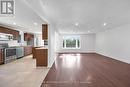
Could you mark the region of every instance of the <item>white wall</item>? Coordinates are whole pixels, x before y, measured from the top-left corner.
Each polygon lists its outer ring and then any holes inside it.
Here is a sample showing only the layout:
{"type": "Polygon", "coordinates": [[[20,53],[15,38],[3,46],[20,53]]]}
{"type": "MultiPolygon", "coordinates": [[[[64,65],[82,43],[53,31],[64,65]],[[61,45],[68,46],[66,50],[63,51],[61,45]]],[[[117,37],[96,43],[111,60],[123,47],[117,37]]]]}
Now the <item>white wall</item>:
{"type": "Polygon", "coordinates": [[[58,49],[59,51],[59,34],[56,30],[55,33],[55,51],[56,53],[58,49]]]}
{"type": "Polygon", "coordinates": [[[49,41],[50,47],[49,45],[50,50],[49,48],[50,51],[49,51],[51,55],[50,54],[49,64],[52,64],[53,63],[55,58],[56,52],[81,52],[85,53],[90,52],[94,52],[110,57],[118,60],[123,61],[127,63],[130,63],[130,39],[129,41],[130,35],[130,24],[128,25],[126,25],[118,28],[112,29],[109,30],[109,29],[103,32],[100,32],[95,35],[96,34],[92,34],[80,35],[81,37],[81,49],[74,50],[70,49],[63,49],[62,46],[63,42],[62,44],[63,36],[65,35],[60,34],[53,29],[54,30],[50,30],[49,37],[50,38],[52,38],[49,41]]]}
{"type": "Polygon", "coordinates": [[[51,67],[54,62],[55,58],[56,58],[55,47],[55,27],[51,24],[49,24],[48,27],[49,34],[48,39],[48,56],[49,54],[48,59],[48,67],[51,67]]]}
{"type": "Polygon", "coordinates": [[[64,49],[62,48],[63,44],[63,36],[65,35],[61,34],[56,35],[56,38],[58,38],[56,42],[56,52],[61,52],[59,53],[66,52],[76,52],[85,53],[90,52],[94,52],[95,48],[95,34],[87,34],[79,35],[81,39],[81,48],[79,49],[64,49]]]}
{"type": "Polygon", "coordinates": [[[116,58],[115,59],[129,63],[130,63],[130,25],[126,25],[118,28],[108,30],[104,32],[97,33],[96,36],[96,52],[112,58],[116,58]]]}

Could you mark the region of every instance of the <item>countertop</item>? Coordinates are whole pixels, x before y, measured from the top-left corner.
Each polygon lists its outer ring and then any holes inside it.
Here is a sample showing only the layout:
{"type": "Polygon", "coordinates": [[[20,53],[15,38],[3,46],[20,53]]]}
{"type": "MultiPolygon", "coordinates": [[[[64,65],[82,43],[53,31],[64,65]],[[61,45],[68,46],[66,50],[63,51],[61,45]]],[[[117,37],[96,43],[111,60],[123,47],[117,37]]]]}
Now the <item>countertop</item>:
{"type": "Polygon", "coordinates": [[[45,46],[32,46],[35,48],[40,48],[45,46]]]}
{"type": "Polygon", "coordinates": [[[41,49],[49,49],[46,47],[41,47],[39,48],[35,48],[40,50],[41,49]]]}

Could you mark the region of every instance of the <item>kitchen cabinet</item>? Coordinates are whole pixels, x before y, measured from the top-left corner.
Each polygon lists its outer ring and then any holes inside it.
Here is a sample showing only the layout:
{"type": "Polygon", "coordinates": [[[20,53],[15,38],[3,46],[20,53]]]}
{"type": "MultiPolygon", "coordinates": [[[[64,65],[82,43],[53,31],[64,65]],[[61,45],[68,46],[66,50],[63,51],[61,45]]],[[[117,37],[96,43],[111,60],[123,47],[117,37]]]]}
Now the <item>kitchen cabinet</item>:
{"type": "Polygon", "coordinates": [[[48,63],[48,49],[43,47],[41,48],[36,48],[36,66],[43,66],[47,67],[48,63]]]}
{"type": "Polygon", "coordinates": [[[0,49],[0,64],[3,64],[4,62],[4,54],[3,49],[0,49]]]}
{"type": "Polygon", "coordinates": [[[29,41],[33,39],[34,37],[34,35],[29,33],[24,33],[24,39],[25,41],[29,41]]]}
{"type": "Polygon", "coordinates": [[[0,33],[12,34],[13,35],[13,39],[16,40],[18,39],[19,35],[19,31],[12,29],[1,26],[0,27],[0,33]]]}
{"type": "Polygon", "coordinates": [[[33,59],[37,58],[36,57],[36,48],[40,48],[40,46],[38,47],[32,47],[32,49],[33,59]]]}
{"type": "Polygon", "coordinates": [[[24,46],[24,56],[26,56],[32,54],[32,46],[24,46]]]}
{"type": "Polygon", "coordinates": [[[48,38],[48,24],[42,24],[42,38],[43,40],[47,40],[48,38]]]}
{"type": "Polygon", "coordinates": [[[12,32],[13,36],[14,41],[15,40],[18,40],[19,36],[19,31],[14,31],[16,32],[12,32]]]}

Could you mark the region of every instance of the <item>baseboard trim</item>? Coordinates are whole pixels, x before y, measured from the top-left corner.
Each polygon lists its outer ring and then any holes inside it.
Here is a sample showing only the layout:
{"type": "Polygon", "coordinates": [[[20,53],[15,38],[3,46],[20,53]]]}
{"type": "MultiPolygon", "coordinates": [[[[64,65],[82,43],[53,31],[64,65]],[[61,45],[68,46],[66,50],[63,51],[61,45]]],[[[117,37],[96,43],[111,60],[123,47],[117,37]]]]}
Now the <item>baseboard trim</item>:
{"type": "Polygon", "coordinates": [[[110,57],[100,53],[96,53],[96,54],[103,56],[107,58],[109,58],[113,60],[119,61],[120,62],[125,63],[130,65],[130,63],[123,61],[113,57],[110,57]]]}

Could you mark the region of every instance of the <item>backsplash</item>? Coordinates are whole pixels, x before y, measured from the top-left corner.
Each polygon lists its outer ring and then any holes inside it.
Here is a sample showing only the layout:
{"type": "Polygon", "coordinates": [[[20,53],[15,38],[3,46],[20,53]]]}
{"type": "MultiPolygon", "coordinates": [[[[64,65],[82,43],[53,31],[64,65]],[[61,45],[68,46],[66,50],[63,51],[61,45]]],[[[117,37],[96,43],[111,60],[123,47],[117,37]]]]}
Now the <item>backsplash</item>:
{"type": "Polygon", "coordinates": [[[19,44],[17,40],[11,40],[9,41],[0,41],[0,43],[8,43],[9,47],[15,46],[19,46],[19,44]]]}
{"type": "Polygon", "coordinates": [[[8,43],[9,47],[16,46],[27,46],[27,42],[25,41],[20,43],[19,44],[17,40],[12,40],[8,41],[0,41],[0,43],[8,43]]]}

